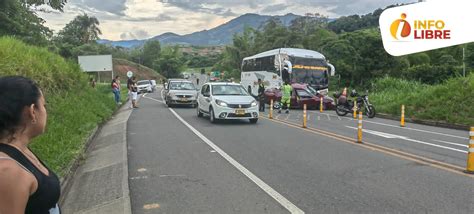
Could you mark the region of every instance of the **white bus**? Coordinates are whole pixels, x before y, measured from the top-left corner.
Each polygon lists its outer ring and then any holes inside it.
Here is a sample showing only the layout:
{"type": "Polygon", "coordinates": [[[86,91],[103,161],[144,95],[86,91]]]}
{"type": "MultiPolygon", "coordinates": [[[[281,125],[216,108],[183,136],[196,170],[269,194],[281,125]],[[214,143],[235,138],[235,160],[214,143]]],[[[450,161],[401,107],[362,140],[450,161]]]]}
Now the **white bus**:
{"type": "Polygon", "coordinates": [[[282,86],[284,81],[287,80],[291,83],[305,83],[315,89],[327,94],[329,82],[329,75],[334,76],[335,72],[334,66],[333,66],[327,62],[325,56],[318,52],[304,49],[286,48],[281,48],[260,53],[243,59],[241,69],[241,83],[251,94],[256,95],[258,88],[257,80],[260,79],[264,82],[267,88],[278,88],[282,86]]]}

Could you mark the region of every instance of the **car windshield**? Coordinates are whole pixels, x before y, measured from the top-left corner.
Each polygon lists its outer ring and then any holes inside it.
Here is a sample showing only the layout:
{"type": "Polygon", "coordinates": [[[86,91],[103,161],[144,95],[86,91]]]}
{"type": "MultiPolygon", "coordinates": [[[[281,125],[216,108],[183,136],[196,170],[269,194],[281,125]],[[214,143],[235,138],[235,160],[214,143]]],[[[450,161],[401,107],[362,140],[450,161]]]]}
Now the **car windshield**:
{"type": "Polygon", "coordinates": [[[170,85],[170,90],[196,90],[195,85],[190,82],[171,82],[170,85]]]}
{"type": "Polygon", "coordinates": [[[297,93],[299,97],[312,97],[313,95],[308,92],[309,91],[299,89],[298,91],[297,89],[297,93]]]}
{"type": "Polygon", "coordinates": [[[151,83],[148,81],[140,81],[136,83],[139,85],[146,85],[151,83]]]}
{"type": "Polygon", "coordinates": [[[318,94],[317,90],[312,87],[308,85],[306,88],[311,94],[316,95],[318,94]]]}
{"type": "Polygon", "coordinates": [[[220,95],[231,96],[235,95],[240,96],[248,95],[246,91],[242,86],[238,85],[213,85],[212,88],[212,94],[215,95],[220,95]]]}

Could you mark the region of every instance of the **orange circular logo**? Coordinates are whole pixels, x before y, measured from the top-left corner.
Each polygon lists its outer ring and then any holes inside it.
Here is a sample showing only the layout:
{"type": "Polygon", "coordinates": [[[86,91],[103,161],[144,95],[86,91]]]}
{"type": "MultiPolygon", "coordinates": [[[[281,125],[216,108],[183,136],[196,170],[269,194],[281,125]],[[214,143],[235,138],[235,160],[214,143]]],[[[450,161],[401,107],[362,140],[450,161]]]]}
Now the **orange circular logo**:
{"type": "Polygon", "coordinates": [[[405,13],[402,13],[401,15],[401,19],[399,19],[393,22],[391,25],[390,29],[392,37],[398,40],[399,38],[397,34],[399,29],[400,25],[402,25],[402,29],[400,35],[400,36],[404,38],[409,36],[411,33],[411,25],[405,20],[407,16],[405,13]]]}

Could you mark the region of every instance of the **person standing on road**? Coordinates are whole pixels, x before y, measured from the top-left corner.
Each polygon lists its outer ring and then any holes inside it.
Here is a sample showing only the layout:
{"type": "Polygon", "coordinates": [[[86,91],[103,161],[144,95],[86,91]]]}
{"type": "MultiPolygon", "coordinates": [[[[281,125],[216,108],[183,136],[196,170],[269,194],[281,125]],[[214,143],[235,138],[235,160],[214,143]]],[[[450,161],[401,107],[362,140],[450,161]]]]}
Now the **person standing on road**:
{"type": "Polygon", "coordinates": [[[44,133],[46,128],[47,114],[45,100],[42,92],[35,82],[27,78],[18,76],[0,77],[0,213],[10,214],[29,213],[52,213],[59,214],[60,210],[58,204],[61,189],[58,176],[45,165],[29,148],[32,139],[44,133]]]}
{"type": "Polygon", "coordinates": [[[90,84],[92,88],[95,88],[96,86],[96,82],[94,78],[90,78],[90,84]]]}
{"type": "Polygon", "coordinates": [[[132,104],[131,108],[138,108],[137,104],[136,101],[137,103],[138,93],[138,88],[136,78],[137,77],[133,76],[132,79],[130,86],[131,96],[132,100],[132,104]]]}
{"type": "Polygon", "coordinates": [[[259,110],[260,112],[264,112],[265,110],[265,96],[264,91],[265,93],[265,87],[261,79],[259,77],[258,82],[259,87],[258,90],[259,106],[259,110]]]}
{"type": "Polygon", "coordinates": [[[111,83],[112,90],[114,94],[115,101],[117,105],[121,105],[122,104],[121,101],[120,93],[121,95],[120,88],[120,83],[119,76],[116,76],[115,79],[112,80],[112,85],[111,83]]]}
{"type": "Polygon", "coordinates": [[[291,94],[293,89],[291,85],[290,86],[289,81],[285,81],[285,83],[282,88],[282,95],[280,108],[278,112],[279,113],[281,113],[281,110],[286,103],[286,109],[285,113],[287,113],[288,115],[289,112],[291,100],[291,94]]]}

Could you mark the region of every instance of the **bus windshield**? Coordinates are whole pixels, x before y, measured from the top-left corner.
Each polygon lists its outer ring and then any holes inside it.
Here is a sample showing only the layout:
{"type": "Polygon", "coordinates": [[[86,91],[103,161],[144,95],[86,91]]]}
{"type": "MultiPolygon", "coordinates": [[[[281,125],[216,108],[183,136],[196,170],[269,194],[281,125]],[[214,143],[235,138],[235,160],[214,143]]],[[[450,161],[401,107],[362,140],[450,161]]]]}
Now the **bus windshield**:
{"type": "Polygon", "coordinates": [[[326,64],[323,60],[317,59],[303,58],[293,57],[290,58],[293,62],[291,78],[292,82],[297,83],[307,83],[312,87],[316,89],[328,88],[328,69],[326,64]]]}

